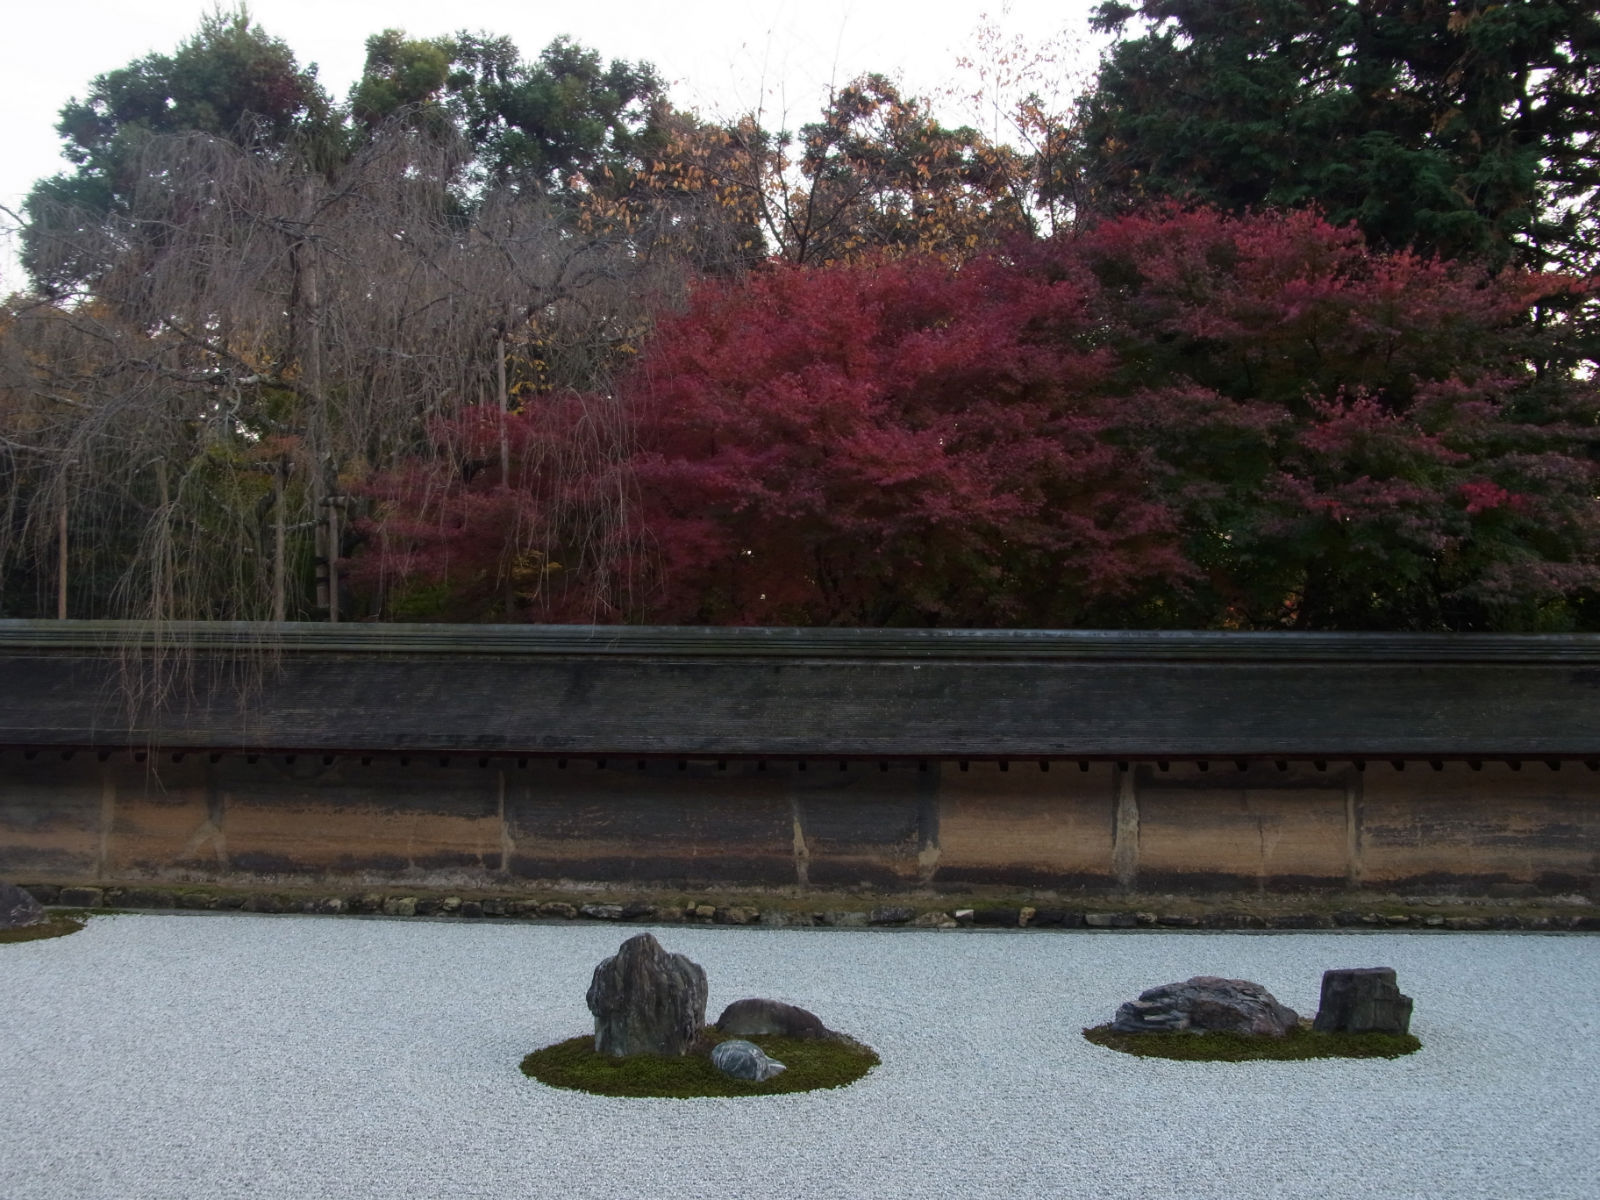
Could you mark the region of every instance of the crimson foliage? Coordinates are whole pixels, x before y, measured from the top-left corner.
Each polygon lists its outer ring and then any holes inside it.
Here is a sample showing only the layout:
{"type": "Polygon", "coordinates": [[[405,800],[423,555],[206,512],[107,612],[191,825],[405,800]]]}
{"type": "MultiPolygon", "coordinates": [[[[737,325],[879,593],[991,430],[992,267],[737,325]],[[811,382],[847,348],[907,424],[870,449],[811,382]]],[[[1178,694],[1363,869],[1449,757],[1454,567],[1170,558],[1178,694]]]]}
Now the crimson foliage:
{"type": "Polygon", "coordinates": [[[643,616],[660,622],[1455,629],[1595,627],[1596,552],[1595,385],[1558,366],[1543,305],[1569,299],[1570,279],[1506,271],[1492,277],[1463,266],[1368,250],[1359,235],[1306,214],[1229,218],[1207,210],[1163,209],[954,268],[916,258],[815,269],[788,268],[698,290],[686,312],[664,323],[618,397],[635,424],[632,452],[552,491],[531,450],[567,440],[571,412],[521,419],[510,487],[488,469],[417,500],[416,483],[389,477],[388,542],[424,549],[424,577],[434,578],[445,542],[459,578],[506,579],[508,550],[496,504],[578,512],[577,493],[633,494],[632,541],[611,551],[652,579],[643,616]]]}
{"type": "Polygon", "coordinates": [[[1141,455],[1106,438],[1111,415],[1103,402],[1114,359],[1091,344],[1087,298],[1074,280],[1040,280],[992,259],[954,270],[930,261],[902,260],[869,265],[780,270],[736,286],[701,290],[688,312],[662,329],[635,384],[640,424],[636,469],[646,525],[660,551],[664,584],[657,616],[670,621],[801,624],[1036,624],[1091,621],[1107,601],[1180,582],[1186,574],[1167,509],[1138,487],[1141,455]]]}
{"type": "Polygon", "coordinates": [[[621,469],[616,459],[615,403],[605,398],[569,393],[539,398],[538,408],[504,413],[483,406],[432,424],[432,453],[371,478],[364,489],[378,516],[359,527],[364,544],[347,568],[350,581],[388,619],[487,621],[605,622],[621,619],[626,587],[616,574],[629,560],[615,496],[621,469]]]}
{"type": "Polygon", "coordinates": [[[1045,248],[1038,267],[1069,278],[1088,268],[1101,285],[1093,301],[1118,363],[1115,386],[1123,414],[1111,436],[1155,455],[1154,493],[1176,508],[1187,555],[1205,582],[1153,600],[1148,618],[1183,624],[1388,629],[1560,628],[1591,624],[1600,530],[1595,498],[1596,387],[1551,363],[1561,329],[1540,328],[1578,285],[1564,277],[1505,270],[1493,277],[1466,265],[1370,251],[1354,228],[1336,229],[1309,212],[1232,219],[1210,211],[1166,210],[1102,224],[1079,242],[1045,248]]]}

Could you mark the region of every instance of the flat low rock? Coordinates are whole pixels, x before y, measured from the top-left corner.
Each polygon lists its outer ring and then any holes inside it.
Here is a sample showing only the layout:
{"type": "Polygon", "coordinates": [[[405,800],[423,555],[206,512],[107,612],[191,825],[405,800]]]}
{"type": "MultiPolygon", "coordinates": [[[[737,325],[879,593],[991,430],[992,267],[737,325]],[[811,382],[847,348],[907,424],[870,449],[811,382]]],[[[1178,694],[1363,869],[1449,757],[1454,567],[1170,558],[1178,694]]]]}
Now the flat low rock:
{"type": "Polygon", "coordinates": [[[732,1039],[718,1044],[712,1049],[711,1060],[714,1067],[730,1077],[754,1082],[761,1082],[785,1070],[785,1064],[769,1058],[758,1046],[747,1041],[732,1039]]]}
{"type": "Polygon", "coordinates": [[[1118,1010],[1112,1024],[1113,1031],[1125,1033],[1188,1032],[1223,1032],[1282,1037],[1298,1025],[1297,1013],[1277,1001],[1263,986],[1249,981],[1199,975],[1181,983],[1163,985],[1141,993],[1137,1000],[1124,1003],[1118,1010]]]}
{"type": "Polygon", "coordinates": [[[741,1037],[776,1035],[800,1038],[825,1039],[835,1036],[816,1015],[800,1007],[769,999],[751,998],[737,1001],[727,1006],[715,1024],[717,1031],[741,1037]]]}
{"type": "Polygon", "coordinates": [[[606,958],[596,968],[586,995],[587,1004],[595,1019],[595,1052],[616,1057],[638,1054],[681,1056],[689,1051],[704,1024],[708,989],[706,973],[701,966],[681,954],[667,952],[652,935],[643,932],[623,942],[616,955],[606,958]]]}
{"type": "Polygon", "coordinates": [[[0,929],[11,929],[35,925],[44,921],[45,915],[43,907],[28,891],[0,880],[0,929]]]}
{"type": "Polygon", "coordinates": [[[1314,1029],[1321,1032],[1373,1032],[1407,1034],[1413,1006],[1413,999],[1400,993],[1393,967],[1337,969],[1324,971],[1319,1009],[1313,1024],[1314,1029]]]}

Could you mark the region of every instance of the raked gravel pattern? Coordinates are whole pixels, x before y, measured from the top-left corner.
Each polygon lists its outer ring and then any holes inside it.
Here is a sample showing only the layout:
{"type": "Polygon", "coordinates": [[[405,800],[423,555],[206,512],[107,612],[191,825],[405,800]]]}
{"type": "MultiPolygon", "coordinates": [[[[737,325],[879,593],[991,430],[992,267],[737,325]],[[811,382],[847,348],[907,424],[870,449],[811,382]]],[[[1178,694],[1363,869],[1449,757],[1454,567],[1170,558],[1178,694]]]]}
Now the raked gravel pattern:
{"type": "Polygon", "coordinates": [[[712,1018],[729,1001],[759,994],[799,1004],[876,1047],[885,1062],[849,1089],[743,1100],[613,1100],[544,1087],[519,1073],[524,1053],[591,1027],[583,997],[593,966],[636,927],[229,915],[103,916],[69,938],[0,946],[0,1199],[118,1200],[556,1198],[1058,1198],[1583,1198],[1599,1195],[1600,1122],[1593,1089],[1600,1076],[1600,936],[1514,934],[1046,933],[655,928],[658,938],[707,968],[712,1018]],[[1313,1013],[1325,967],[1395,966],[1425,1049],[1401,1060],[1203,1065],[1131,1058],[1087,1044],[1078,1034],[1144,988],[1205,973],[1255,979],[1301,1013],[1313,1013]]]}

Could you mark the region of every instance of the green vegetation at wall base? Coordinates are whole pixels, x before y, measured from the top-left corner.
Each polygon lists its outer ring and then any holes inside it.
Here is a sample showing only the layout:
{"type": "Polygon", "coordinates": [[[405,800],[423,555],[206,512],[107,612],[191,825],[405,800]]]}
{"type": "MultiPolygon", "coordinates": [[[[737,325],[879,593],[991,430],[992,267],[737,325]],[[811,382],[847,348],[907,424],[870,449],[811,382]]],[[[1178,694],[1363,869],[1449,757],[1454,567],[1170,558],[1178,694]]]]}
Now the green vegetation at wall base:
{"type": "Polygon", "coordinates": [[[708,1029],[696,1052],[680,1057],[637,1055],[618,1058],[594,1053],[592,1035],[577,1036],[528,1054],[520,1066],[526,1075],[550,1086],[608,1096],[674,1098],[770,1095],[843,1087],[863,1077],[881,1060],[870,1048],[849,1040],[832,1041],[760,1035],[746,1039],[761,1047],[769,1057],[786,1064],[786,1071],[760,1083],[736,1080],[721,1073],[709,1062],[711,1048],[728,1037],[708,1029]]]}

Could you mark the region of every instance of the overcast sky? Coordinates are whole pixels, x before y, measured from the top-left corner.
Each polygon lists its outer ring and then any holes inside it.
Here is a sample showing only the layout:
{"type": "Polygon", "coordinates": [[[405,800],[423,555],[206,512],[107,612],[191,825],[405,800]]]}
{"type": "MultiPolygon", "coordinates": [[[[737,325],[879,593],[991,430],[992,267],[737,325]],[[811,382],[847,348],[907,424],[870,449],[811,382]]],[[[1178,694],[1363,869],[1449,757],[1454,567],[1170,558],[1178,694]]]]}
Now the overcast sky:
{"type": "MultiPolygon", "coordinates": [[[[302,64],[317,63],[322,84],[340,100],[361,71],[366,36],[392,26],[422,38],[467,29],[509,35],[528,58],[563,33],[611,58],[651,61],[669,82],[673,101],[709,116],[731,116],[760,107],[772,126],[797,126],[816,114],[829,88],[870,70],[896,76],[913,95],[934,95],[963,80],[956,61],[977,51],[977,30],[987,21],[1036,49],[1067,59],[1062,78],[1093,63],[1086,22],[1094,0],[698,0],[615,0],[554,4],[530,0],[476,0],[454,5],[431,0],[256,0],[248,6],[257,23],[289,44],[302,64]]],[[[54,3],[8,0],[7,36],[0,46],[0,203],[15,210],[34,180],[65,168],[54,127],[59,108],[98,75],[150,52],[169,52],[192,33],[210,4],[195,0],[58,0],[54,3]]],[[[0,295],[24,283],[9,254],[0,253],[0,295]]],[[[947,118],[974,119],[947,99],[947,118]]]]}

